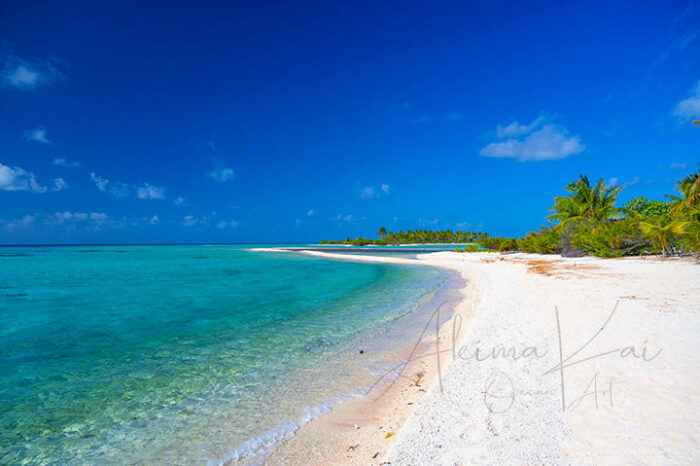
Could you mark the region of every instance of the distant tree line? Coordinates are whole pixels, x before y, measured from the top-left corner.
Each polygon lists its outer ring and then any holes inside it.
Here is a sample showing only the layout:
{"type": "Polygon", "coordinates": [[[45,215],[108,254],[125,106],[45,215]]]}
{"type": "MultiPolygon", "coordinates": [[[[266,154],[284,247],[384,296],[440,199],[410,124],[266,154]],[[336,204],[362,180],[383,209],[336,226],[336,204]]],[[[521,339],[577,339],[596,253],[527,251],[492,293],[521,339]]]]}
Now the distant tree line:
{"type": "Polygon", "coordinates": [[[386,230],[386,227],[381,227],[378,232],[379,239],[370,239],[359,237],[355,239],[348,238],[341,241],[331,241],[323,240],[320,244],[346,244],[359,246],[372,244],[378,245],[415,244],[438,243],[474,243],[490,235],[481,232],[463,231],[441,230],[436,231],[423,229],[394,232],[386,230]]]}
{"type": "Polygon", "coordinates": [[[456,248],[458,252],[489,251],[519,251],[535,253],[560,253],[564,255],[575,255],[588,254],[603,257],[617,257],[642,254],[683,255],[693,254],[700,260],[700,170],[678,181],[675,186],[681,195],[667,195],[665,200],[651,200],[642,196],[634,198],[620,207],[616,207],[617,198],[623,187],[607,184],[604,178],[593,184],[583,175],[565,187],[567,195],[555,197],[547,224],[521,238],[497,237],[481,232],[441,230],[433,231],[424,229],[393,232],[381,227],[378,232],[379,239],[358,238],[341,241],[321,241],[322,244],[377,245],[443,243],[468,243],[465,248],[456,248]]]}

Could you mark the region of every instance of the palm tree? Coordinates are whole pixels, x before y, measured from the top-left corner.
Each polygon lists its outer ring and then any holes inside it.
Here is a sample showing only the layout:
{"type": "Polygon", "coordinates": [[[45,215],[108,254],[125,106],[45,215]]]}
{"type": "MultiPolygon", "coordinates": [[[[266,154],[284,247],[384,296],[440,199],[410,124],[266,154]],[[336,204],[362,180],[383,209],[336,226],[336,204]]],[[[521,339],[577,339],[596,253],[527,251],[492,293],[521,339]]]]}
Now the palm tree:
{"type": "Polygon", "coordinates": [[[581,220],[589,220],[606,221],[618,213],[614,205],[621,188],[615,185],[606,187],[605,179],[601,179],[592,187],[586,175],[581,175],[578,180],[569,184],[566,189],[571,195],[556,197],[554,206],[549,209],[555,212],[547,219],[557,220],[560,228],[571,223],[576,223],[581,220]]]}
{"type": "Polygon", "coordinates": [[[685,239],[690,248],[695,251],[695,255],[696,259],[700,261],[700,222],[693,222],[687,227],[686,232],[685,239]]]}
{"type": "Polygon", "coordinates": [[[700,201],[700,171],[696,173],[692,173],[676,184],[677,187],[683,195],[683,203],[684,207],[690,207],[694,204],[700,201]]]}
{"type": "Polygon", "coordinates": [[[378,236],[383,237],[386,235],[386,229],[383,225],[382,227],[380,227],[378,232],[378,236]]]}
{"type": "Polygon", "coordinates": [[[667,249],[672,239],[677,235],[685,235],[689,222],[678,220],[674,220],[669,223],[664,225],[662,221],[657,219],[653,220],[648,220],[638,220],[636,223],[643,234],[655,245],[661,247],[663,257],[667,258],[667,249]]]}

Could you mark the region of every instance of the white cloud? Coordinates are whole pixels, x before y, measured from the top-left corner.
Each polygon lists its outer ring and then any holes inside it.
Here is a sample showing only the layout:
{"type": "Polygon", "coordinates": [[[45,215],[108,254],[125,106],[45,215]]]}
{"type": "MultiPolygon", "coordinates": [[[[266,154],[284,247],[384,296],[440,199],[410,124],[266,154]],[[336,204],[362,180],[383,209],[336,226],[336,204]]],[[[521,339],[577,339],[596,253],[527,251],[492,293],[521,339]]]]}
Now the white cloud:
{"type": "Polygon", "coordinates": [[[55,158],[52,163],[56,166],[60,166],[66,168],[74,168],[79,167],[82,165],[81,164],[77,162],[69,161],[67,159],[63,158],[55,158]]]}
{"type": "Polygon", "coordinates": [[[103,192],[107,192],[108,186],[110,181],[102,177],[98,176],[93,172],[90,175],[91,180],[94,182],[98,189],[99,190],[103,192]]]}
{"type": "Polygon", "coordinates": [[[121,198],[128,197],[132,188],[135,190],[136,194],[139,199],[165,199],[165,188],[159,186],[155,186],[148,183],[138,186],[130,186],[124,183],[118,182],[113,182],[103,177],[97,175],[93,172],[90,177],[100,191],[109,193],[116,197],[121,198]]]}
{"type": "MultiPolygon", "coordinates": [[[[191,227],[196,225],[200,225],[205,227],[208,226],[211,219],[211,217],[207,216],[197,217],[190,215],[184,217],[183,222],[183,226],[191,227]]],[[[212,217],[216,217],[216,213],[212,213],[212,217]]]]}
{"type": "Polygon", "coordinates": [[[222,229],[229,228],[233,229],[237,228],[240,224],[240,222],[235,220],[225,221],[223,220],[218,222],[217,227],[217,228],[222,229]]]}
{"type": "Polygon", "coordinates": [[[2,65],[0,72],[0,80],[4,86],[9,86],[22,89],[33,89],[42,84],[46,84],[63,76],[51,60],[25,60],[20,58],[11,52],[5,51],[1,59],[2,65]]]}
{"type": "Polygon", "coordinates": [[[178,196],[178,197],[174,199],[173,204],[176,206],[183,206],[187,205],[187,201],[182,197],[178,196]]]}
{"type": "Polygon", "coordinates": [[[203,142],[197,138],[193,138],[189,141],[194,147],[197,152],[204,154],[208,157],[211,163],[211,171],[206,172],[206,175],[217,182],[225,182],[231,180],[235,177],[235,173],[233,169],[225,165],[224,160],[217,156],[218,152],[215,144],[211,141],[203,142]]]}
{"type": "Polygon", "coordinates": [[[316,212],[312,209],[309,209],[306,214],[308,216],[313,216],[315,213],[316,212]]]}
{"type": "Polygon", "coordinates": [[[497,125],[497,138],[501,139],[504,138],[509,138],[521,136],[527,134],[531,132],[544,120],[544,116],[540,115],[539,117],[532,121],[529,125],[525,125],[521,124],[517,121],[515,121],[506,126],[497,125]]]}
{"type": "Polygon", "coordinates": [[[623,186],[631,186],[637,184],[641,181],[641,178],[638,176],[636,176],[631,180],[623,183],[623,186]]]}
{"type": "Polygon", "coordinates": [[[89,219],[89,214],[87,213],[73,212],[66,211],[62,212],[56,212],[54,215],[55,219],[58,223],[62,223],[68,221],[83,221],[89,219]]]}
{"type": "Polygon", "coordinates": [[[700,120],[700,81],[697,81],[691,93],[691,97],[681,101],[675,108],[674,114],[681,118],[686,120],[695,118],[700,120]]]}
{"type": "Polygon", "coordinates": [[[375,196],[375,187],[373,186],[367,186],[365,187],[361,187],[359,193],[359,197],[363,199],[373,199],[375,196]]]}
{"type": "Polygon", "coordinates": [[[481,149],[480,154],[485,157],[500,158],[514,158],[521,162],[528,161],[559,160],[583,152],[586,146],[582,142],[579,136],[571,136],[566,128],[560,127],[553,124],[547,124],[537,129],[544,120],[542,115],[528,125],[522,125],[516,121],[505,127],[497,126],[497,138],[509,138],[504,141],[490,143],[481,149]]]}
{"type": "Polygon", "coordinates": [[[612,177],[606,182],[607,187],[610,187],[618,185],[619,179],[618,177],[612,177]]]}
{"type": "Polygon", "coordinates": [[[669,167],[672,169],[676,169],[685,168],[687,167],[687,163],[683,162],[672,162],[669,167]]]}
{"type": "Polygon", "coordinates": [[[7,229],[25,229],[29,228],[34,225],[37,217],[30,215],[26,215],[20,218],[7,220],[0,219],[0,226],[7,229]]]}
{"type": "Polygon", "coordinates": [[[146,219],[147,223],[150,225],[155,225],[159,223],[160,221],[159,217],[156,214],[149,219],[146,219]]]}
{"type": "Polygon", "coordinates": [[[142,186],[137,187],[137,194],[138,198],[143,199],[165,199],[165,189],[162,187],[151,185],[147,183],[142,186]]]}
{"type": "Polygon", "coordinates": [[[70,229],[74,229],[79,225],[84,225],[86,229],[93,231],[99,231],[105,226],[118,227],[122,226],[123,222],[117,221],[112,221],[106,213],[100,212],[81,212],[59,211],[45,218],[44,224],[50,226],[61,226],[70,229]]]}
{"type": "Polygon", "coordinates": [[[68,185],[67,184],[63,178],[57,178],[53,180],[53,186],[52,191],[61,191],[67,189],[68,185]]]}
{"type": "Polygon", "coordinates": [[[0,190],[9,191],[25,191],[30,190],[37,193],[43,193],[47,191],[47,188],[38,184],[34,174],[19,167],[11,168],[0,163],[0,190]]]}
{"type": "Polygon", "coordinates": [[[364,186],[359,183],[356,189],[357,196],[362,199],[374,199],[379,198],[383,195],[387,195],[390,191],[390,186],[387,184],[381,184],[379,190],[373,185],[364,186]]]}
{"type": "Polygon", "coordinates": [[[469,227],[471,223],[467,222],[458,222],[456,225],[459,230],[463,230],[469,227]]]}
{"type": "Polygon", "coordinates": [[[218,182],[225,182],[229,180],[234,178],[235,174],[234,170],[228,167],[219,166],[221,167],[216,167],[211,171],[208,174],[211,178],[218,182]]]}
{"type": "Polygon", "coordinates": [[[336,216],[336,220],[341,220],[346,222],[350,222],[354,220],[354,218],[351,214],[341,215],[343,214],[339,214],[336,216]]]}
{"type": "Polygon", "coordinates": [[[31,130],[25,130],[24,135],[25,140],[30,141],[37,142],[45,144],[51,144],[51,141],[48,140],[46,136],[46,127],[37,127],[31,130]]]}

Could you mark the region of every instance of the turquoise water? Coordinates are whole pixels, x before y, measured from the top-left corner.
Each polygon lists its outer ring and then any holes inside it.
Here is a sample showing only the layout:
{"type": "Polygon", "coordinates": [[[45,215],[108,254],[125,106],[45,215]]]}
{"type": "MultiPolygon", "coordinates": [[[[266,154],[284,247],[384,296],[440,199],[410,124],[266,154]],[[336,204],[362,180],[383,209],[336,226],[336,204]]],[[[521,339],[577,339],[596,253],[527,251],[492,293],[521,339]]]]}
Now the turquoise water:
{"type": "Polygon", "coordinates": [[[299,426],[369,381],[367,369],[382,366],[398,340],[414,337],[417,303],[427,304],[446,280],[445,274],[430,268],[324,260],[291,253],[252,252],[238,246],[114,246],[106,247],[40,247],[0,248],[0,464],[102,464],[107,463],[204,464],[234,458],[260,458],[299,426]],[[359,358],[358,348],[370,354],[359,358]]]}

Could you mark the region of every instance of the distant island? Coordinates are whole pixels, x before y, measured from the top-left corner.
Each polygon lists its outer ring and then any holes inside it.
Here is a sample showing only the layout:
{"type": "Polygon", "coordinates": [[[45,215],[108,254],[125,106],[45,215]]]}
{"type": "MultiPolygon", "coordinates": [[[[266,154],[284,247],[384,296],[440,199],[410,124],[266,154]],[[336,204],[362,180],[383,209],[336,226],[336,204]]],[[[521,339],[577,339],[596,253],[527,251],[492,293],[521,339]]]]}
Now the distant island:
{"type": "Polygon", "coordinates": [[[433,231],[421,229],[395,232],[389,231],[384,227],[379,228],[376,239],[361,238],[338,240],[322,240],[320,244],[343,244],[356,246],[440,243],[465,243],[466,248],[456,248],[456,252],[497,251],[501,252],[516,251],[546,254],[556,253],[569,256],[583,255],[587,254],[602,257],[619,257],[645,254],[678,255],[694,255],[700,260],[700,170],[678,181],[675,185],[681,195],[666,195],[667,200],[650,200],[643,196],[633,198],[619,208],[615,206],[619,194],[624,187],[608,183],[602,178],[592,185],[587,176],[582,175],[566,187],[567,195],[554,197],[554,205],[549,209],[554,213],[547,217],[548,223],[520,238],[493,236],[483,232],[442,230],[433,231]]]}

